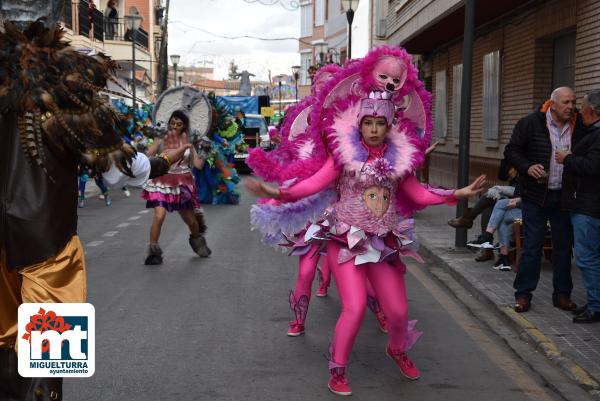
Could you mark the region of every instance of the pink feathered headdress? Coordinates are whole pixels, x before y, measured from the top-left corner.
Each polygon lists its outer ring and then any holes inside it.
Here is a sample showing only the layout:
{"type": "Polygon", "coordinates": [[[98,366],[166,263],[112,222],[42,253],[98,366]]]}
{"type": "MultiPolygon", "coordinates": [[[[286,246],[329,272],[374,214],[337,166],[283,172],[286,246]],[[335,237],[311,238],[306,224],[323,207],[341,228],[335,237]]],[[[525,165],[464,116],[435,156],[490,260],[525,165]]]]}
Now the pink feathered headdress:
{"type": "Polygon", "coordinates": [[[383,117],[386,119],[388,126],[391,126],[394,120],[395,110],[395,105],[390,101],[391,95],[387,92],[383,92],[375,91],[370,93],[368,98],[361,99],[360,108],[358,119],[359,126],[364,117],[383,117]]]}

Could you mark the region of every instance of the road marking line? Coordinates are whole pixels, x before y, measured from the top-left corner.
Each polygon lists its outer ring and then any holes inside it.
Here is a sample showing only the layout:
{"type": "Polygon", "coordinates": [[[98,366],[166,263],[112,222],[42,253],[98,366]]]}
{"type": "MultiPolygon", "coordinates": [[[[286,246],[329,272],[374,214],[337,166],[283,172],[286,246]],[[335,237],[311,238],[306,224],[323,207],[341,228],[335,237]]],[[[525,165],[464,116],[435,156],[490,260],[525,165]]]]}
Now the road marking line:
{"type": "Polygon", "coordinates": [[[95,247],[100,245],[104,243],[105,242],[101,240],[99,241],[93,241],[87,244],[86,246],[89,247],[95,247]]]}
{"type": "Polygon", "coordinates": [[[123,222],[125,223],[122,223],[116,226],[118,228],[123,228],[127,227],[132,223],[123,222]]]}
{"type": "Polygon", "coordinates": [[[522,389],[524,394],[536,401],[554,401],[544,390],[543,387],[530,377],[529,373],[525,372],[513,359],[508,356],[508,352],[504,350],[493,341],[491,337],[480,328],[472,322],[476,319],[469,316],[466,312],[462,310],[457,301],[441,290],[437,284],[421,270],[417,268],[407,270],[411,275],[417,279],[421,284],[451,316],[454,320],[462,329],[493,362],[517,385],[522,389]]]}
{"type": "Polygon", "coordinates": [[[140,219],[143,216],[139,216],[139,215],[137,216],[132,216],[129,218],[127,219],[131,221],[132,221],[140,219]]]}
{"type": "Polygon", "coordinates": [[[145,214],[150,212],[150,209],[146,209],[141,211],[137,212],[140,214],[145,214]]]}
{"type": "Polygon", "coordinates": [[[101,236],[104,237],[113,237],[117,234],[118,234],[119,231],[109,231],[105,233],[101,236]]]}

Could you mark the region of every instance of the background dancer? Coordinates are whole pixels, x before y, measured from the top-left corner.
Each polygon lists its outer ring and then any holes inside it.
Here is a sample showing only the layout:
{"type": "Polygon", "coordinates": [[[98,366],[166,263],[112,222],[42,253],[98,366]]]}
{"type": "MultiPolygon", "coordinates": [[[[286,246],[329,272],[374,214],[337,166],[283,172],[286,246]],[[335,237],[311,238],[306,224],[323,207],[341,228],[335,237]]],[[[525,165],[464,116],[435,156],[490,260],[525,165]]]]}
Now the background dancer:
{"type": "MultiPolygon", "coordinates": [[[[211,252],[207,245],[203,235],[206,228],[205,224],[200,224],[194,211],[201,209],[197,198],[193,175],[191,171],[192,166],[200,170],[204,165],[205,160],[198,155],[195,146],[191,146],[189,150],[179,162],[172,164],[167,174],[156,179],[149,180],[144,186],[142,196],[147,202],[145,207],[154,209],[154,215],[150,233],[148,252],[144,264],[149,265],[157,265],[163,263],[162,251],[159,245],[160,232],[167,213],[176,211],[190,230],[189,243],[195,253],[202,257],[208,257],[211,252]]],[[[168,120],[169,130],[165,138],[163,149],[175,149],[190,143],[189,142],[187,133],[189,129],[189,119],[183,111],[175,110],[168,120]]],[[[148,155],[152,156],[157,153],[161,143],[157,141],[148,149],[148,155]]]]}

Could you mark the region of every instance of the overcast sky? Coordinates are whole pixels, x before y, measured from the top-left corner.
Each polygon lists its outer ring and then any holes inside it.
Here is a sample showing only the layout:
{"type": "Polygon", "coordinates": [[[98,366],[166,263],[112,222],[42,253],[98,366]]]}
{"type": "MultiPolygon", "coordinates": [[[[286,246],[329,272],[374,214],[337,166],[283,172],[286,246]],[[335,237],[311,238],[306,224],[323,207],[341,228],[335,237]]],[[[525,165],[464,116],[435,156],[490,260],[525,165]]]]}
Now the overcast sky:
{"type": "MultiPolygon", "coordinates": [[[[214,62],[215,79],[226,78],[230,61],[234,60],[239,67],[239,71],[246,70],[256,75],[256,79],[267,80],[269,68],[273,76],[280,74],[291,74],[291,66],[299,64],[298,42],[294,40],[278,41],[263,41],[252,39],[223,39],[194,28],[199,28],[215,34],[229,37],[247,35],[271,38],[293,37],[298,39],[300,32],[300,9],[289,11],[278,3],[270,6],[264,5],[259,2],[249,3],[243,0],[171,0],[169,22],[169,54],[181,54],[181,65],[201,65],[209,61],[214,62]]],[[[294,3],[289,0],[279,0],[287,4],[294,3]]],[[[277,0],[262,0],[273,3],[277,0]]]]}

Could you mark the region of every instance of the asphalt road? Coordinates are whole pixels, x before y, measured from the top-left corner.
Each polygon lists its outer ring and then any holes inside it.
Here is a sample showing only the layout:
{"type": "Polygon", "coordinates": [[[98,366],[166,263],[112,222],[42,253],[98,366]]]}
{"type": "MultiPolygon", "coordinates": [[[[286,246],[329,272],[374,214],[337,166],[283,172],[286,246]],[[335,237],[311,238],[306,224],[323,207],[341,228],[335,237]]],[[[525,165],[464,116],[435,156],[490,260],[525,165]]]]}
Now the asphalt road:
{"type": "MultiPolygon", "coordinates": [[[[90,379],[70,379],[65,382],[65,400],[99,401],[208,400],[340,400],[327,390],[328,370],[324,355],[341,305],[333,288],[328,298],[314,298],[310,306],[306,335],[294,339],[285,335],[291,315],[287,299],[295,279],[295,260],[262,245],[256,233],[250,231],[248,213],[252,198],[244,193],[241,206],[205,206],[209,229],[208,240],[214,254],[208,259],[196,258],[189,247],[187,229],[177,215],[168,215],[161,238],[165,260],[162,266],[143,266],[143,261],[152,213],[145,209],[138,191],[133,191],[131,199],[115,192],[113,205],[106,208],[101,200],[89,199],[86,208],[80,210],[79,232],[86,250],[88,274],[88,300],[96,307],[96,374],[90,379]]],[[[524,346],[526,364],[492,331],[467,312],[452,296],[427,274],[428,265],[410,264],[407,283],[412,319],[419,319],[418,328],[426,333],[409,353],[423,374],[420,380],[411,382],[402,377],[394,363],[385,356],[386,336],[378,331],[375,318],[368,312],[354,349],[348,372],[354,400],[465,401],[546,401],[563,399],[551,391],[535,374],[536,364],[546,363],[524,346]]]]}

